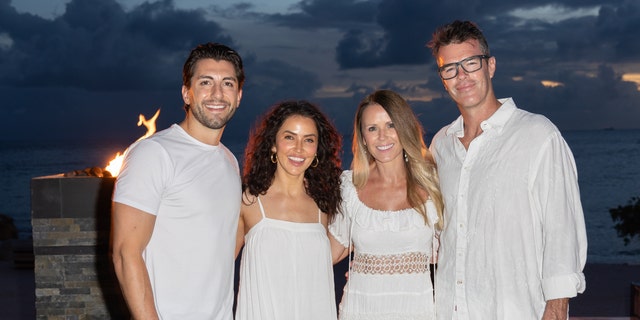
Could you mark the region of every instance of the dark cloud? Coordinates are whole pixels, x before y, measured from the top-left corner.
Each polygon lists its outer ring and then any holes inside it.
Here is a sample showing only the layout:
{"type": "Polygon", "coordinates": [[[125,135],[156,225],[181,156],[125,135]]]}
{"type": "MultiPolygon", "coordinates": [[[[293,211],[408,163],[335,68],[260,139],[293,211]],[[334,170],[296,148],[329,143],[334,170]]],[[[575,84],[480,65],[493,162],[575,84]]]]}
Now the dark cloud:
{"type": "Polygon", "coordinates": [[[27,87],[38,86],[75,87],[98,91],[153,89],[175,87],[181,64],[191,48],[200,42],[217,41],[233,45],[231,38],[224,34],[220,26],[204,18],[204,12],[175,9],[172,2],[167,0],[150,4],[146,3],[127,13],[115,0],[75,0],[68,3],[64,14],[52,20],[41,19],[27,14],[18,14],[6,5],[1,11],[6,13],[0,23],[0,32],[6,33],[13,43],[8,50],[0,50],[0,84],[27,87]],[[26,17],[28,24],[21,22],[26,17]]]}
{"type": "Polygon", "coordinates": [[[365,68],[393,65],[405,65],[429,63],[430,57],[425,49],[425,45],[434,29],[440,24],[457,17],[464,17],[476,7],[473,1],[424,1],[416,0],[402,1],[384,0],[376,5],[376,23],[375,28],[369,27],[358,29],[351,29],[340,42],[337,48],[337,61],[342,69],[365,68]]]}
{"type": "Polygon", "coordinates": [[[234,117],[233,123],[225,131],[225,137],[230,137],[229,131],[233,132],[234,139],[244,141],[248,136],[251,127],[262,113],[266,111],[271,105],[284,100],[290,100],[309,99],[321,85],[317,76],[305,70],[298,68],[277,60],[258,61],[252,54],[243,58],[245,63],[245,72],[248,79],[243,90],[243,96],[240,108],[234,117]]]}
{"type": "Polygon", "coordinates": [[[619,7],[605,6],[601,9],[596,23],[597,33],[602,42],[597,39],[595,44],[607,44],[614,48],[615,52],[615,58],[627,61],[630,60],[638,61],[640,54],[640,24],[640,3],[636,1],[628,1],[619,7]]]}
{"type": "MultiPolygon", "coordinates": [[[[636,119],[640,118],[640,95],[635,84],[623,81],[611,65],[620,62],[639,63],[640,57],[640,2],[631,0],[597,1],[543,1],[533,4],[529,1],[429,1],[415,0],[401,1],[384,0],[368,2],[376,5],[375,23],[356,27],[345,24],[345,32],[336,47],[336,59],[342,69],[373,68],[405,64],[412,65],[429,65],[428,70],[435,71],[434,61],[424,46],[437,26],[455,19],[476,21],[483,30],[498,61],[498,73],[494,81],[497,94],[501,96],[513,96],[517,102],[533,111],[542,113],[551,118],[563,129],[583,129],[603,127],[637,127],[636,119]],[[579,9],[600,8],[596,16],[583,16],[556,21],[531,18],[525,19],[512,15],[515,9],[533,9],[544,6],[564,10],[569,13],[579,9]],[[543,79],[560,82],[561,86],[550,88],[542,85],[543,79]]],[[[435,105],[452,105],[447,96],[425,104],[437,124],[445,115],[435,105]]],[[[444,92],[439,79],[432,73],[424,86],[436,92],[444,92]]],[[[412,88],[395,88],[391,82],[383,86],[409,94],[412,88]]],[[[317,1],[318,6],[326,1],[317,1]]]]}
{"type": "MultiPolygon", "coordinates": [[[[180,94],[182,65],[190,50],[199,43],[210,41],[222,42],[236,49],[244,56],[247,79],[244,98],[233,124],[227,131],[229,140],[244,140],[257,115],[277,101],[282,99],[310,97],[321,85],[316,75],[280,61],[260,61],[250,54],[244,54],[242,50],[218,23],[209,19],[205,10],[185,10],[176,8],[173,1],[166,0],[142,4],[126,12],[116,0],[73,0],[67,4],[65,13],[51,20],[16,12],[7,0],[0,1],[0,93],[3,98],[0,118],[11,120],[0,132],[7,139],[101,139],[131,142],[145,132],[136,126],[139,113],[150,117],[158,108],[162,109],[158,124],[158,129],[180,121],[184,116],[180,94]]],[[[235,7],[244,10],[247,6],[235,7]]]]}
{"type": "Polygon", "coordinates": [[[325,28],[337,28],[342,29],[352,26],[360,26],[369,25],[374,22],[378,11],[376,7],[378,0],[372,1],[346,0],[302,0],[292,8],[299,10],[294,13],[286,14],[275,14],[266,16],[267,21],[282,26],[293,28],[306,28],[310,29],[325,28]]]}
{"type": "Polygon", "coordinates": [[[389,64],[397,60],[393,57],[389,57],[386,49],[388,41],[384,34],[377,37],[372,36],[373,32],[367,32],[360,30],[350,30],[339,43],[336,49],[336,59],[342,69],[375,67],[389,64]]]}
{"type": "Polygon", "coordinates": [[[640,34],[636,31],[640,26],[640,2],[631,0],[608,1],[594,0],[573,2],[541,1],[533,4],[529,1],[470,1],[466,0],[440,1],[408,0],[399,2],[393,0],[371,1],[322,1],[306,1],[300,6],[302,13],[287,15],[277,15],[279,21],[297,21],[302,18],[307,28],[322,28],[339,25],[344,31],[344,36],[336,47],[336,59],[342,69],[365,68],[393,65],[429,63],[429,57],[425,55],[424,46],[437,26],[458,19],[475,21],[480,25],[490,41],[490,45],[498,52],[515,56],[527,52],[533,57],[567,59],[601,60],[605,58],[616,59],[626,59],[637,58],[640,52],[640,34]],[[517,9],[531,9],[543,6],[555,7],[568,11],[600,7],[598,16],[580,17],[554,22],[532,19],[526,20],[510,15],[517,9]],[[326,20],[324,12],[334,8],[340,2],[340,9],[333,12],[349,13],[358,12],[356,6],[370,8],[354,19],[347,14],[337,14],[326,20]],[[373,18],[372,23],[362,17],[373,18]]]}
{"type": "MultiPolygon", "coordinates": [[[[346,136],[350,136],[353,114],[360,99],[375,89],[390,88],[412,97],[425,90],[436,94],[431,101],[410,101],[428,131],[433,132],[456,117],[458,112],[443,88],[430,53],[425,45],[437,26],[455,19],[476,20],[485,33],[498,63],[494,84],[498,97],[512,96],[523,108],[547,115],[562,129],[617,127],[639,127],[633,120],[640,118],[640,96],[635,84],[623,81],[617,63],[637,64],[640,57],[640,1],[632,0],[579,0],[549,1],[455,0],[449,1],[395,0],[306,0],[298,2],[292,14],[263,14],[250,4],[240,2],[227,9],[215,6],[194,10],[178,9],[171,0],[149,1],[126,11],[116,0],[71,0],[62,15],[49,19],[15,11],[9,0],[0,0],[0,93],[3,98],[0,118],[9,120],[0,130],[0,135],[6,138],[74,139],[78,137],[130,141],[141,135],[136,125],[138,114],[152,115],[158,107],[162,109],[158,129],[179,121],[184,117],[180,93],[182,65],[190,49],[199,43],[210,41],[224,42],[238,50],[244,56],[247,79],[241,107],[225,133],[225,139],[244,141],[255,119],[271,105],[285,99],[306,99],[318,103],[332,118],[346,136]],[[321,38],[296,36],[286,43],[286,32],[276,41],[262,41],[269,50],[285,52],[276,59],[261,57],[260,48],[251,53],[238,43],[251,43],[251,39],[234,39],[230,34],[229,21],[238,22],[244,19],[256,20],[259,28],[274,27],[319,34],[328,30],[338,35],[334,43],[319,46],[316,42],[321,38]],[[553,21],[545,17],[525,19],[511,14],[516,9],[531,9],[545,5],[562,7],[570,11],[598,7],[597,15],[553,21]],[[328,81],[344,78],[365,70],[370,74],[376,74],[377,87],[363,80],[353,81],[340,98],[314,98],[316,92],[328,81]],[[319,47],[334,59],[340,69],[329,75],[327,61],[289,59],[287,54],[305,47],[305,54],[314,54],[319,47]],[[415,67],[424,81],[407,85],[400,76],[385,75],[385,71],[400,65],[408,69],[415,67]],[[543,87],[542,80],[556,81],[564,85],[553,88],[543,87]],[[305,65],[292,65],[292,61],[312,61],[305,65]],[[320,68],[330,80],[320,79],[320,68]]],[[[244,38],[253,36],[250,30],[242,33],[244,38]]]]}

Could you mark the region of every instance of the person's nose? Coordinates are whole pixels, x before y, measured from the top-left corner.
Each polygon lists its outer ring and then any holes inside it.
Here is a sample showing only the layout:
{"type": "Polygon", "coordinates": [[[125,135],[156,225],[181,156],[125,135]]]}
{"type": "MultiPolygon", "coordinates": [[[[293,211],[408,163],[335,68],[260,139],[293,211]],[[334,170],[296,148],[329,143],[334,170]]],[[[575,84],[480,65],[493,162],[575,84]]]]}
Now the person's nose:
{"type": "Polygon", "coordinates": [[[460,65],[457,66],[457,72],[458,70],[456,77],[458,79],[464,79],[468,76],[469,72],[468,72],[460,65]]]}
{"type": "Polygon", "coordinates": [[[383,128],[379,130],[379,137],[378,135],[379,140],[385,140],[387,136],[388,132],[389,129],[384,127],[383,128]]]}
{"type": "Polygon", "coordinates": [[[221,98],[223,95],[223,91],[222,84],[217,84],[212,86],[211,93],[212,97],[217,98],[221,98]]]}

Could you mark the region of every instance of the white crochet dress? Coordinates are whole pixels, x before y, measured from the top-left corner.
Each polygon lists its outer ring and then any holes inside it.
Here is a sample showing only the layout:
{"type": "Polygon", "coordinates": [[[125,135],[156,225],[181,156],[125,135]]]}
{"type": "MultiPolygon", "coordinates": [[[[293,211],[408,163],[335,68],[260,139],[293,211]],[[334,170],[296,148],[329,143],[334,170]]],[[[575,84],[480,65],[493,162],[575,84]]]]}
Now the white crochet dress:
{"type": "MultiPolygon", "coordinates": [[[[433,290],[428,263],[435,249],[433,229],[425,223],[421,215],[412,208],[398,211],[383,211],[371,209],[359,200],[356,190],[353,184],[351,171],[343,171],[342,184],[343,210],[329,227],[331,234],[347,248],[352,243],[355,247],[354,257],[350,263],[349,276],[339,308],[339,320],[391,320],[434,319],[434,307],[433,290]]],[[[429,199],[426,206],[430,222],[437,221],[436,207],[429,199]]]]}

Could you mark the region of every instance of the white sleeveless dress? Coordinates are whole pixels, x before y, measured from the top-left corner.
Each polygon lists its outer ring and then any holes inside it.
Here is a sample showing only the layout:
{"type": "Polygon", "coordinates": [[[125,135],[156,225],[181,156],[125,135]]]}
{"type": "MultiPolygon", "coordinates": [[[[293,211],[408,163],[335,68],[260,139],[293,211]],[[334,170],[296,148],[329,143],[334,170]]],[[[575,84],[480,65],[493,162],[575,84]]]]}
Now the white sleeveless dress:
{"type": "MultiPolygon", "coordinates": [[[[339,320],[430,320],[435,318],[433,287],[430,276],[429,262],[433,253],[438,251],[434,242],[435,235],[431,226],[426,224],[421,215],[414,209],[391,211],[376,210],[368,207],[360,200],[352,180],[352,172],[348,170],[342,173],[342,213],[337,215],[333,223],[329,225],[329,231],[344,247],[355,246],[353,258],[350,262],[349,277],[344,289],[339,311],[339,320]]],[[[437,221],[437,212],[432,200],[427,200],[426,207],[430,223],[437,221]]]]}
{"type": "Polygon", "coordinates": [[[238,299],[235,320],[242,320],[333,320],[337,319],[333,273],[330,245],[325,228],[321,222],[321,212],[318,213],[318,223],[300,223],[273,219],[266,217],[262,204],[258,198],[262,219],[245,234],[245,244],[241,260],[238,299]]]}

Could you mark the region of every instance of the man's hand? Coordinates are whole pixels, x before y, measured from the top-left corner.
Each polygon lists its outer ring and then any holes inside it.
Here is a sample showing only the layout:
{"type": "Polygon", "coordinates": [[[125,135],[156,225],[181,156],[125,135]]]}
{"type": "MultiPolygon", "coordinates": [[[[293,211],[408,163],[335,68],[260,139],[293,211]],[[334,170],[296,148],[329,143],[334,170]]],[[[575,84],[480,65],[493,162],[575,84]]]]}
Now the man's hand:
{"type": "Polygon", "coordinates": [[[569,298],[561,298],[559,299],[547,300],[546,305],[542,320],[568,320],[568,312],[569,298]]]}

